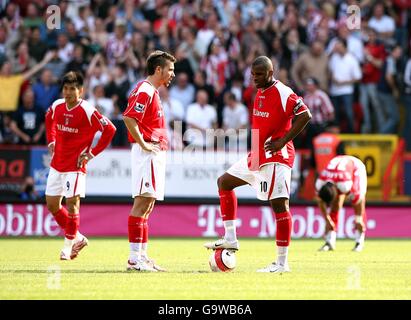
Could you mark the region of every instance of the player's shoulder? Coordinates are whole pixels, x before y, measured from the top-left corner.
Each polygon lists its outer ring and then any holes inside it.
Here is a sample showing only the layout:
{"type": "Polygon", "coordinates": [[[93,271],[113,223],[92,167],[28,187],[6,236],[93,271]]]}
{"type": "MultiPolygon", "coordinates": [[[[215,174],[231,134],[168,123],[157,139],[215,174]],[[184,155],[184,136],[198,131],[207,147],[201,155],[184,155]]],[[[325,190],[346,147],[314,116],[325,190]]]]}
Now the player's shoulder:
{"type": "Polygon", "coordinates": [[[63,99],[58,99],[53,102],[50,108],[54,111],[54,109],[55,111],[57,107],[64,106],[65,104],[65,99],[61,98],[63,99]]]}
{"type": "Polygon", "coordinates": [[[86,100],[82,100],[79,105],[81,109],[82,110],[84,111],[88,119],[90,120],[95,111],[97,110],[95,106],[90,103],[90,102],[86,100]]]}
{"type": "Polygon", "coordinates": [[[150,83],[146,80],[141,80],[143,81],[138,82],[134,89],[132,91],[130,95],[130,97],[136,96],[142,93],[144,93],[151,97],[153,96],[156,91],[156,88],[150,83]]]}

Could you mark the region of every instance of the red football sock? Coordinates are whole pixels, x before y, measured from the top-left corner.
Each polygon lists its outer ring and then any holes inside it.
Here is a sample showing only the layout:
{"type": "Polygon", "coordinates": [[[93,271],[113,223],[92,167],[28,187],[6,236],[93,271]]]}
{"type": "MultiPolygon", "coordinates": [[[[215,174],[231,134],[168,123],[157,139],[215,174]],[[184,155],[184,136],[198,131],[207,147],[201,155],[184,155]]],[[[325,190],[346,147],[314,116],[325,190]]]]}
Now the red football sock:
{"type": "Polygon", "coordinates": [[[234,220],[236,219],[237,207],[237,199],[234,191],[232,190],[219,190],[220,203],[221,215],[223,221],[230,220],[234,220]]]}
{"type": "Polygon", "coordinates": [[[143,232],[143,238],[142,243],[147,243],[148,241],[148,219],[144,219],[143,232]]]}
{"type": "Polygon", "coordinates": [[[67,210],[63,205],[57,212],[53,213],[53,215],[56,221],[63,231],[64,230],[65,230],[68,218],[68,212],[67,210]]]}
{"type": "Polygon", "coordinates": [[[330,215],[331,220],[333,221],[335,225],[335,230],[333,231],[337,231],[338,229],[338,211],[336,212],[331,212],[330,215]]]}
{"type": "Polygon", "coordinates": [[[291,238],[292,226],[292,217],[290,213],[291,212],[284,212],[282,213],[275,213],[276,223],[276,242],[277,246],[289,246],[291,238]]]}
{"type": "Polygon", "coordinates": [[[142,217],[129,216],[128,219],[128,230],[129,242],[132,243],[141,243],[143,242],[144,234],[144,227],[145,219],[142,217]]]}
{"type": "Polygon", "coordinates": [[[79,219],[79,214],[69,214],[67,220],[65,231],[65,236],[66,238],[71,240],[75,239],[79,227],[80,217],[79,219]]]}

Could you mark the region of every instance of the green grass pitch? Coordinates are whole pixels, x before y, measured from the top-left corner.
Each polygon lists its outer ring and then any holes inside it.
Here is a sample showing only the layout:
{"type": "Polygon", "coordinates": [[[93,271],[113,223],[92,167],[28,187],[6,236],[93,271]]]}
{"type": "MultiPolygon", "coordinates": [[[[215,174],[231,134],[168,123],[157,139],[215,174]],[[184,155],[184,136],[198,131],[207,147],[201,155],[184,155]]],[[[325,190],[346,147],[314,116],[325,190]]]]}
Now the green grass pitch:
{"type": "Polygon", "coordinates": [[[319,240],[293,240],[290,249],[289,261],[292,272],[283,275],[273,274],[259,274],[254,271],[273,261],[276,253],[274,240],[265,239],[240,239],[241,249],[237,254],[237,267],[232,273],[213,273],[209,270],[208,259],[211,252],[201,246],[208,239],[160,238],[149,239],[149,254],[159,264],[168,269],[168,273],[142,273],[125,271],[128,254],[128,242],[126,238],[91,238],[89,246],[84,249],[75,261],[59,261],[59,252],[63,243],[63,239],[16,239],[2,238],[0,242],[0,300],[15,299],[137,299],[159,300],[190,299],[198,300],[207,299],[214,300],[223,299],[230,300],[243,299],[247,300],[306,299],[411,299],[411,245],[409,240],[366,240],[366,247],[362,253],[351,252],[354,242],[350,240],[338,240],[336,252],[316,252],[323,242],[319,240]]]}

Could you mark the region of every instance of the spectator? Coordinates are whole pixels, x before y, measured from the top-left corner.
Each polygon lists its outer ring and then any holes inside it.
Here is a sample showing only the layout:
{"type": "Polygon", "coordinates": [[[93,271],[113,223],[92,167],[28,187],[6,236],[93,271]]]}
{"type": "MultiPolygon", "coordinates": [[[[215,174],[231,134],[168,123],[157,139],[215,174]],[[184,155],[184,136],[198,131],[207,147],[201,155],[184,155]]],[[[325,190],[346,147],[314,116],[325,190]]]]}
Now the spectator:
{"type": "Polygon", "coordinates": [[[80,44],[76,44],[73,51],[73,55],[69,62],[67,63],[65,73],[69,72],[70,71],[77,71],[81,73],[82,74],[86,74],[88,66],[88,62],[85,59],[85,52],[84,47],[80,44]]]}
{"type": "Polygon", "coordinates": [[[118,19],[115,24],[114,34],[110,35],[106,47],[106,53],[108,64],[109,66],[113,66],[117,63],[124,62],[124,58],[128,49],[130,45],[130,37],[126,33],[126,24],[125,20],[118,19]]]}
{"type": "Polygon", "coordinates": [[[402,48],[398,45],[396,45],[391,52],[385,61],[382,68],[380,80],[377,86],[378,90],[378,94],[384,115],[383,124],[379,132],[383,134],[393,134],[397,133],[397,128],[399,121],[399,113],[397,101],[400,97],[400,92],[397,78],[396,78],[398,71],[396,65],[402,55],[402,48]]]}
{"type": "Polygon", "coordinates": [[[32,68],[36,65],[36,61],[29,55],[29,51],[28,46],[26,42],[22,41],[17,46],[16,54],[12,57],[11,57],[10,61],[12,65],[12,72],[15,73],[22,73],[32,68]]]}
{"type": "Polygon", "coordinates": [[[411,99],[411,57],[409,57],[405,67],[404,78],[405,87],[404,91],[405,95],[404,94],[405,116],[405,123],[403,132],[403,136],[405,140],[406,145],[406,149],[407,151],[411,151],[411,99]]]}
{"type": "Polygon", "coordinates": [[[127,103],[128,94],[130,89],[130,84],[126,73],[127,71],[127,67],[124,63],[120,63],[115,66],[113,71],[111,75],[111,80],[105,88],[106,96],[112,98],[114,104],[118,104],[122,113],[125,110],[127,103]]]}
{"type": "Polygon", "coordinates": [[[93,96],[92,90],[95,86],[100,85],[107,85],[110,80],[105,62],[104,63],[104,59],[103,54],[99,53],[94,55],[89,65],[87,72],[87,85],[89,89],[88,96],[93,96]]]}
{"type": "Polygon", "coordinates": [[[30,201],[36,200],[40,198],[40,196],[36,190],[35,191],[35,186],[33,177],[29,176],[28,175],[25,179],[21,189],[21,191],[19,195],[19,198],[23,200],[30,201]]]}
{"type": "Polygon", "coordinates": [[[100,84],[101,85],[96,85],[93,89],[93,94],[88,100],[92,106],[95,106],[101,114],[105,116],[110,119],[113,117],[114,111],[114,105],[112,99],[106,97],[105,95],[104,86],[100,84]]]}
{"type": "Polygon", "coordinates": [[[214,104],[215,102],[215,98],[214,87],[211,85],[206,83],[206,76],[204,71],[199,70],[195,73],[194,78],[194,82],[195,92],[197,92],[200,90],[204,90],[207,92],[209,99],[208,104],[214,104]]]}
{"type": "Polygon", "coordinates": [[[12,111],[16,110],[18,102],[21,84],[26,80],[29,79],[40,70],[54,57],[55,53],[53,52],[48,52],[41,62],[29,70],[21,74],[12,75],[11,63],[7,61],[3,63],[0,69],[0,111],[12,111]]]}
{"type": "Polygon", "coordinates": [[[249,122],[248,119],[249,118],[247,107],[238,101],[235,94],[231,92],[226,92],[224,95],[225,106],[223,110],[223,128],[229,140],[230,145],[229,143],[228,147],[232,150],[232,139],[234,138],[236,148],[233,151],[240,150],[244,151],[247,150],[247,139],[248,137],[247,130],[249,122]],[[238,143],[238,150],[237,148],[238,143]]]}
{"type": "Polygon", "coordinates": [[[41,35],[39,27],[33,27],[31,30],[28,43],[29,53],[32,58],[38,62],[40,62],[46,53],[48,48],[46,43],[45,42],[41,40],[41,35]]]}
{"type": "Polygon", "coordinates": [[[341,124],[344,114],[347,121],[347,129],[341,131],[352,133],[354,132],[354,114],[353,110],[354,88],[354,84],[360,80],[362,76],[360,67],[357,60],[347,49],[347,44],[346,40],[339,38],[335,44],[333,52],[329,62],[329,69],[331,76],[330,96],[336,112],[336,121],[341,124]]]}
{"type": "Polygon", "coordinates": [[[12,116],[12,112],[0,112],[0,144],[17,144],[19,138],[11,128],[11,124],[13,120],[12,116]]]}
{"type": "Polygon", "coordinates": [[[34,94],[31,89],[27,89],[24,93],[22,99],[22,105],[17,111],[11,124],[11,128],[19,138],[19,143],[29,145],[44,144],[45,142],[44,136],[45,126],[44,122],[45,118],[45,113],[41,110],[35,106],[34,94]]]}
{"type": "Polygon", "coordinates": [[[211,105],[207,104],[208,98],[207,92],[205,90],[201,90],[197,92],[196,101],[188,106],[185,118],[188,130],[185,133],[185,138],[192,146],[197,147],[201,147],[205,148],[214,145],[214,132],[207,132],[207,129],[217,129],[217,114],[215,108],[211,105]]]}
{"type": "Polygon", "coordinates": [[[324,132],[326,127],[334,120],[334,107],[331,102],[329,97],[324,91],[319,88],[319,81],[315,78],[307,78],[305,82],[305,94],[303,98],[304,102],[310,110],[312,117],[311,121],[307,125],[305,129],[306,133],[306,143],[305,148],[311,148],[312,144],[312,140],[318,135],[324,132]]]}
{"type": "Polygon", "coordinates": [[[395,31],[395,23],[394,19],[390,16],[385,14],[384,2],[376,2],[373,8],[372,15],[368,22],[368,27],[375,29],[378,33],[378,37],[382,39],[386,45],[392,45],[394,40],[393,36],[395,31]]]}
{"type": "Polygon", "coordinates": [[[184,108],[186,114],[189,103],[190,105],[193,101],[195,96],[195,88],[192,84],[188,82],[188,75],[185,73],[181,73],[176,76],[176,84],[171,87],[170,92],[170,97],[179,101],[183,104],[184,108]]]}
{"type": "Polygon", "coordinates": [[[74,47],[73,43],[69,42],[68,36],[64,33],[60,33],[57,38],[57,48],[58,52],[57,56],[63,63],[67,64],[72,59],[74,47]]]}
{"type": "Polygon", "coordinates": [[[307,78],[313,77],[317,79],[320,87],[322,91],[328,91],[328,58],[324,51],[324,45],[319,41],[314,41],[311,45],[309,51],[302,53],[293,65],[291,69],[291,74],[294,81],[298,90],[301,92],[304,90],[304,83],[307,78]]]}
{"type": "Polygon", "coordinates": [[[164,112],[164,116],[167,121],[167,130],[169,142],[169,145],[172,150],[183,150],[183,144],[182,135],[186,126],[183,123],[185,117],[184,108],[181,102],[178,100],[170,97],[169,93],[168,88],[162,86],[158,89],[164,112]]]}
{"type": "Polygon", "coordinates": [[[386,54],[384,46],[381,43],[377,42],[377,35],[375,30],[370,27],[367,31],[368,38],[364,50],[365,60],[362,69],[363,77],[360,84],[360,102],[363,113],[363,119],[364,119],[361,131],[363,133],[372,133],[372,122],[370,110],[372,110],[372,114],[374,114],[376,119],[377,125],[375,132],[379,132],[379,130],[383,125],[383,115],[381,103],[378,97],[377,85],[381,76],[381,68],[384,62],[386,54]],[[372,109],[368,108],[372,106],[372,109]]]}
{"type": "Polygon", "coordinates": [[[54,101],[58,99],[60,92],[59,86],[54,83],[52,71],[49,69],[44,69],[41,74],[40,81],[34,84],[32,88],[34,93],[35,99],[35,105],[37,106],[45,112],[51,105],[54,101]]]}

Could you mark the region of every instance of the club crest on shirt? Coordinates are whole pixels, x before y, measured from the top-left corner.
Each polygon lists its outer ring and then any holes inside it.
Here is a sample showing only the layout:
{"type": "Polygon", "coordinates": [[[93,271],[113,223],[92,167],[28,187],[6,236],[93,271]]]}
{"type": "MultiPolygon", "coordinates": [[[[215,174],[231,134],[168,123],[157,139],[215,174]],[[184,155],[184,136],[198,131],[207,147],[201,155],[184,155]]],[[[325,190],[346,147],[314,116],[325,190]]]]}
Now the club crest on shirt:
{"type": "Polygon", "coordinates": [[[66,127],[69,123],[69,118],[66,117],[65,120],[65,125],[66,127]]]}
{"type": "Polygon", "coordinates": [[[143,104],[137,103],[134,107],[134,109],[135,111],[140,113],[144,112],[145,106],[143,104]]]}
{"type": "Polygon", "coordinates": [[[258,103],[258,107],[261,109],[263,106],[263,101],[260,99],[258,103]]]}

